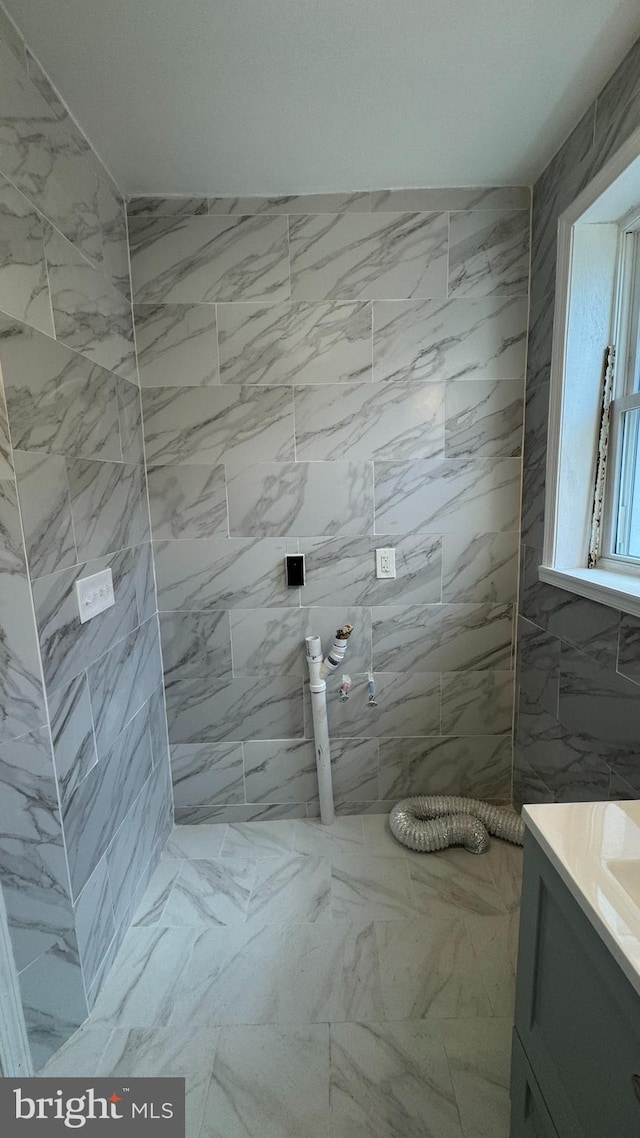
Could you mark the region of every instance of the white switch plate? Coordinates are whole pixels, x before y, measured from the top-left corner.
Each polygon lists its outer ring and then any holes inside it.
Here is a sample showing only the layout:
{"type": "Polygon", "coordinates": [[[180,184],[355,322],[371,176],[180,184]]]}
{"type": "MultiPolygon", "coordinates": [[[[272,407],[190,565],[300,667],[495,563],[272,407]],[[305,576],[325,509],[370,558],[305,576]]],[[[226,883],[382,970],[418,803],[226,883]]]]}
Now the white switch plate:
{"type": "Polygon", "coordinates": [[[395,549],[388,547],[376,549],[376,577],[382,579],[396,578],[395,553],[395,549]]]}
{"type": "Polygon", "coordinates": [[[80,619],[82,624],[115,604],[111,568],[107,569],[88,577],[76,581],[76,590],[80,619]]]}

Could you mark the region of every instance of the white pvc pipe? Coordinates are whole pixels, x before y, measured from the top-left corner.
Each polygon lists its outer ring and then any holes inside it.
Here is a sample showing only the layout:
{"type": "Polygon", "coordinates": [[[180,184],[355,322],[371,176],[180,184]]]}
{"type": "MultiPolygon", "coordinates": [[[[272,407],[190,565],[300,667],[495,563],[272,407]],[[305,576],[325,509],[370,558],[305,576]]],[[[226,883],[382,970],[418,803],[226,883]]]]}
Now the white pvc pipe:
{"type": "Polygon", "coordinates": [[[306,642],[308,667],[309,671],[314,735],[321,822],[325,825],[331,825],[335,820],[332,780],[328,721],[326,699],[326,682],[323,675],[323,659],[320,637],[307,637],[306,642]]]}

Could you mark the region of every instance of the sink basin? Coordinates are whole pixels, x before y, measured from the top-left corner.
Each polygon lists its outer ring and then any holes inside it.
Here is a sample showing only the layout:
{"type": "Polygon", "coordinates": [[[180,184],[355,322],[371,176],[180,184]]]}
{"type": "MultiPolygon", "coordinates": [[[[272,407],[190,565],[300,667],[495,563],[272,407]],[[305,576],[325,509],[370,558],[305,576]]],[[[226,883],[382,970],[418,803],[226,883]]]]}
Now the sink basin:
{"type": "Polygon", "coordinates": [[[640,909],[640,859],[633,858],[631,859],[614,859],[605,861],[607,868],[614,878],[623,889],[634,905],[640,909]]]}

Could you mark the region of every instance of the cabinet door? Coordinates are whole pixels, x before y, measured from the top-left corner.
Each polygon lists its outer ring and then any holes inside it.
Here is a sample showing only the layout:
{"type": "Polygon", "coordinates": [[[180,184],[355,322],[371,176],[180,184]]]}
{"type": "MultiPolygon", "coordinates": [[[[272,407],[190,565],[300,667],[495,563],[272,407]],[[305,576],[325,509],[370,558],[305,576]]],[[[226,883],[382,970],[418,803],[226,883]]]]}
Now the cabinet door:
{"type": "Polygon", "coordinates": [[[525,859],[516,1005],[516,1023],[520,1040],[558,1132],[565,1138],[635,1138],[640,1135],[640,1102],[636,1096],[634,1077],[640,1073],[640,999],[545,855],[528,834],[525,859]]]}
{"type": "Polygon", "coordinates": [[[527,1061],[516,1031],[514,1030],[512,1054],[511,1089],[511,1138],[559,1138],[534,1077],[527,1061]]]}

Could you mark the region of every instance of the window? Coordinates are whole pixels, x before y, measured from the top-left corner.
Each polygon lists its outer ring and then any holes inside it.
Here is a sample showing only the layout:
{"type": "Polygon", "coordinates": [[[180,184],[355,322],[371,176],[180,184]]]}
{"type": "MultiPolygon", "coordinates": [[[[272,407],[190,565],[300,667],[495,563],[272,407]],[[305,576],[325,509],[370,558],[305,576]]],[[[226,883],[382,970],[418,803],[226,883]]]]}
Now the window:
{"type": "Polygon", "coordinates": [[[540,579],[640,616],[640,130],[635,133],[560,218],[558,228],[558,259],[550,402],[543,564],[539,568],[540,579]]]}

